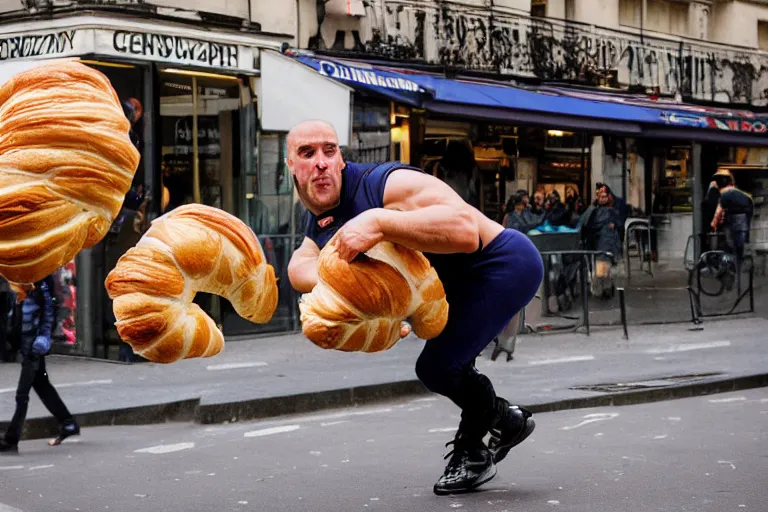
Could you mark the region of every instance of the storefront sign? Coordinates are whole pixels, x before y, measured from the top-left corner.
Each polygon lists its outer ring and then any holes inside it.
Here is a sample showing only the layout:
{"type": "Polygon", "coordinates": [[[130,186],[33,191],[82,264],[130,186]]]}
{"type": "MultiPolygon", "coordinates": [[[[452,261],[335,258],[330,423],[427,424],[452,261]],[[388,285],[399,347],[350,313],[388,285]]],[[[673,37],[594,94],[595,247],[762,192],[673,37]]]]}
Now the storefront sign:
{"type": "Polygon", "coordinates": [[[24,33],[0,38],[0,62],[14,62],[93,55],[100,56],[113,56],[125,59],[141,59],[177,65],[185,65],[209,68],[226,69],[251,70],[256,68],[255,58],[259,49],[254,47],[204,39],[173,34],[165,34],[158,31],[137,31],[84,28],[69,28],[65,30],[24,33]]]}
{"type": "Polygon", "coordinates": [[[338,80],[406,92],[422,92],[421,86],[412,81],[398,77],[387,76],[383,73],[376,71],[356,68],[325,60],[319,61],[319,70],[320,74],[338,80]]]}
{"type": "Polygon", "coordinates": [[[77,30],[72,29],[49,33],[21,35],[12,37],[0,38],[0,61],[14,60],[19,59],[27,59],[37,57],[47,57],[64,56],[69,54],[75,50],[75,38],[77,30]]]}
{"type": "Polygon", "coordinates": [[[662,117],[666,123],[672,125],[699,128],[706,128],[737,132],[748,133],[764,134],[768,132],[768,119],[720,118],[709,115],[703,115],[680,112],[666,112],[662,112],[662,117]]]}
{"type": "Polygon", "coordinates": [[[124,31],[115,31],[112,38],[112,48],[119,53],[135,57],[150,58],[154,60],[172,61],[176,63],[220,67],[238,68],[238,46],[177,36],[124,31]]]}

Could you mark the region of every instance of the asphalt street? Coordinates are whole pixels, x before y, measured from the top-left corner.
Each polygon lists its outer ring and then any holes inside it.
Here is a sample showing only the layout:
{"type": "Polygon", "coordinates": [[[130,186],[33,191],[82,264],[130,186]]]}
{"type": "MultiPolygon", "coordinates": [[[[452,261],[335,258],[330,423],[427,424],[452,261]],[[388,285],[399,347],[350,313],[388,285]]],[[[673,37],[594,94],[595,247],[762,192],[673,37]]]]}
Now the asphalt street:
{"type": "Polygon", "coordinates": [[[537,430],[499,465],[498,476],[476,493],[438,498],[431,491],[444,466],[445,442],[452,439],[458,420],[457,409],[442,399],[428,398],[265,421],[213,426],[181,424],[129,427],[101,427],[84,430],[82,436],[53,449],[42,440],[22,442],[20,456],[0,456],[0,512],[108,511],[112,512],[173,511],[198,512],[216,511],[512,511],[633,512],[644,511],[765,511],[768,489],[764,486],[768,465],[768,389],[754,390],[633,406],[568,411],[537,415],[537,430]]]}
{"type": "MultiPolygon", "coordinates": [[[[143,363],[129,366],[61,356],[48,358],[50,378],[74,414],[171,402],[200,397],[204,405],[211,405],[388,383],[416,379],[414,366],[424,342],[413,337],[403,340],[391,350],[375,354],[349,353],[321,350],[299,335],[227,342],[224,352],[213,358],[184,360],[170,365],[143,363]]],[[[631,328],[629,340],[622,339],[621,330],[594,330],[592,335],[566,334],[521,337],[513,361],[507,362],[502,354],[495,362],[489,359],[490,349],[476,361],[478,368],[489,376],[503,396],[529,405],[560,400],[593,396],[597,393],[583,388],[600,384],[641,382],[695,374],[716,374],[722,376],[751,375],[765,372],[765,334],[768,330],[768,321],[757,317],[705,323],[703,331],[689,331],[690,325],[652,326],[631,328]]],[[[13,414],[19,365],[0,364],[0,421],[8,421],[13,414]]],[[[49,416],[38,398],[33,395],[30,405],[30,419],[49,416]]]]}

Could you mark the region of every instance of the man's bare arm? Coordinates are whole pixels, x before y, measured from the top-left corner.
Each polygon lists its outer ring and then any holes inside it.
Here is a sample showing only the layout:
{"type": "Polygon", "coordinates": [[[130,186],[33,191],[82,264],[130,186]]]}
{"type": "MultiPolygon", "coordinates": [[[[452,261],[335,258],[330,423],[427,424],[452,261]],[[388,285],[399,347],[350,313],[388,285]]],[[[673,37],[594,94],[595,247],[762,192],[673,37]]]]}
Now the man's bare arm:
{"type": "Polygon", "coordinates": [[[479,221],[474,209],[460,198],[449,186],[437,178],[410,170],[405,169],[394,171],[387,180],[384,196],[384,209],[377,210],[376,215],[381,232],[385,239],[424,252],[438,253],[473,252],[479,248],[479,221]]]}
{"type": "Polygon", "coordinates": [[[319,248],[310,238],[305,237],[300,247],[293,253],[288,266],[288,276],[292,286],[295,290],[301,293],[310,293],[318,281],[318,264],[319,248]]]}

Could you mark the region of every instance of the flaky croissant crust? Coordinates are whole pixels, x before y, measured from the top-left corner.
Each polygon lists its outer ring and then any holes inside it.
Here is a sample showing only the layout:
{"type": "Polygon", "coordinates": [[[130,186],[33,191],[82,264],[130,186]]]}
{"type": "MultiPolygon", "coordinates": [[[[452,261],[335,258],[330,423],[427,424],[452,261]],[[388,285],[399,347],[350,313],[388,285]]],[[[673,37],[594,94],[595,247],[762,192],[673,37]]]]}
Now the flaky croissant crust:
{"type": "Polygon", "coordinates": [[[185,358],[213,356],[221,351],[224,343],[223,336],[211,318],[192,302],[197,292],[216,294],[229,300],[239,315],[252,322],[267,323],[277,308],[278,294],[273,266],[269,266],[257,238],[243,222],[222,210],[199,204],[192,204],[180,207],[155,220],[136,246],[123,255],[105,281],[107,292],[112,299],[118,333],[137,353],[154,362],[168,363],[185,358]]]}
{"type": "Polygon", "coordinates": [[[140,157],[129,137],[130,124],[124,114],[118,98],[108,79],[98,71],[74,61],[56,61],[15,75],[0,88],[0,273],[13,283],[28,283],[38,281],[71,260],[81,249],[91,247],[103,239],[120,208],[133,179],[140,157]]]}
{"type": "Polygon", "coordinates": [[[401,338],[401,322],[409,320],[417,337],[428,339],[436,337],[445,327],[448,316],[448,305],[442,284],[436,272],[424,255],[401,245],[383,241],[350,263],[339,258],[335,235],[320,253],[318,264],[319,282],[311,293],[302,295],[300,304],[302,331],[312,342],[323,348],[347,351],[376,352],[389,349],[401,338]]]}

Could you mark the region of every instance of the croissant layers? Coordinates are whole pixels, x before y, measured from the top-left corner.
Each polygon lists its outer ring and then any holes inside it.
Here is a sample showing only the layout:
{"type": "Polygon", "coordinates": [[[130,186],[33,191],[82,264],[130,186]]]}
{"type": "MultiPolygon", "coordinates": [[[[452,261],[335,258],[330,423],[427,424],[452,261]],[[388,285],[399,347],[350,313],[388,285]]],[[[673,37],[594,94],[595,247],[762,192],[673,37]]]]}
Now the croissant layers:
{"type": "Polygon", "coordinates": [[[224,344],[223,335],[210,317],[192,300],[198,291],[219,295],[229,300],[239,316],[256,323],[268,323],[277,308],[278,291],[273,267],[267,264],[263,251],[255,235],[241,220],[219,209],[199,204],[191,204],[177,208],[153,221],[150,227],[137,244],[126,252],[106,278],[105,285],[113,304],[118,335],[140,355],[153,362],[170,363],[185,358],[210,357],[220,353],[224,344]]]}
{"type": "Polygon", "coordinates": [[[414,334],[423,339],[431,339],[441,333],[447,322],[449,309],[443,286],[435,270],[421,253],[397,244],[381,242],[349,264],[339,259],[335,236],[320,252],[318,269],[319,281],[311,293],[302,295],[300,306],[303,334],[321,348],[345,351],[376,352],[390,349],[401,337],[401,323],[407,320],[412,325],[414,334]]]}
{"type": "Polygon", "coordinates": [[[29,283],[38,281],[71,260],[81,249],[93,246],[103,238],[120,209],[138,166],[140,155],[129,139],[130,125],[124,114],[118,98],[109,81],[102,73],[74,61],[57,61],[17,74],[0,88],[0,274],[13,283],[29,283]]]}

